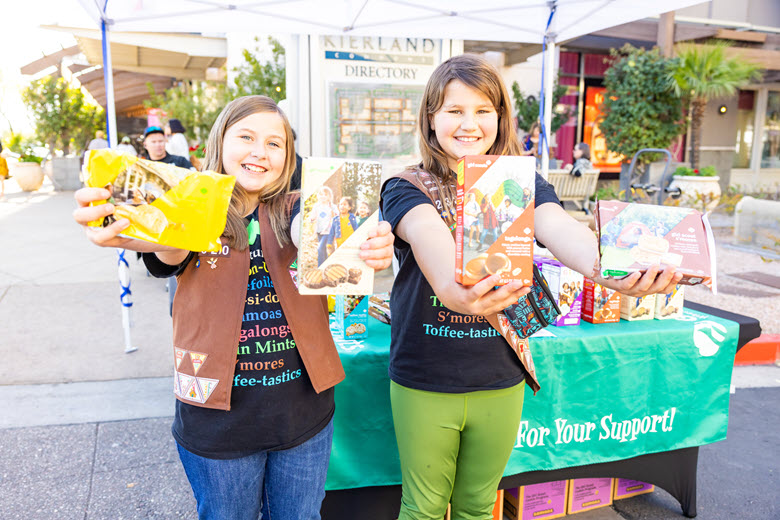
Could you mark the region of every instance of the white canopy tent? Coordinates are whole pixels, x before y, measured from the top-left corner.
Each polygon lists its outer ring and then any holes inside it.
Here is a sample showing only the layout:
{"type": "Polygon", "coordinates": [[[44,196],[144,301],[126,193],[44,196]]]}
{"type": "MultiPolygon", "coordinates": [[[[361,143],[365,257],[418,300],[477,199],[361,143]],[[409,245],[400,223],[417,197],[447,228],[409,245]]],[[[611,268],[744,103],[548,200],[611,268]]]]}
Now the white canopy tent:
{"type": "MultiPolygon", "coordinates": [[[[541,95],[543,129],[549,129],[552,113],[552,94],[556,43],[565,41],[600,30],[696,4],[702,0],[484,0],[477,2],[470,0],[167,0],[79,0],[82,6],[101,28],[103,36],[103,55],[107,81],[106,88],[109,137],[113,147],[116,143],[116,131],[109,38],[109,31],[213,34],[231,32],[308,34],[317,35],[370,36],[542,43],[545,49],[541,95]]],[[[542,146],[542,173],[546,177],[549,163],[548,146],[542,146]]],[[[126,341],[129,347],[129,335],[126,330],[126,341]]]]}
{"type": "MultiPolygon", "coordinates": [[[[109,37],[108,31],[191,32],[206,34],[233,32],[310,34],[359,36],[416,37],[492,41],[544,43],[545,47],[542,99],[552,99],[555,47],[556,43],[614,26],[696,4],[702,0],[485,0],[476,3],[468,0],[168,0],[161,2],[147,0],[78,0],[90,16],[104,29],[105,38],[109,37]]],[[[545,129],[550,128],[552,103],[543,103],[543,121],[545,129]]],[[[544,146],[542,164],[545,175],[548,165],[547,150],[544,146]]],[[[115,140],[111,118],[112,110],[109,106],[109,131],[115,140]]],[[[106,70],[110,70],[110,63],[105,63],[106,70]]]]}

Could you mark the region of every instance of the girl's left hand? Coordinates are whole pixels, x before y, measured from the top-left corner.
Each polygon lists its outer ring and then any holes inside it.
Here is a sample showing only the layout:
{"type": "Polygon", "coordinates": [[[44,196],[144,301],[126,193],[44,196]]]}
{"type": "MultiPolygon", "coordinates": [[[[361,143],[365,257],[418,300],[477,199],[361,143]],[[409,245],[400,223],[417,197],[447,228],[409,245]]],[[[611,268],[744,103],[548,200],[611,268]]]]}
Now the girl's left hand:
{"type": "Polygon", "coordinates": [[[390,266],[392,262],[394,237],[389,223],[385,221],[380,221],[375,229],[370,231],[368,235],[369,239],[361,245],[361,249],[359,253],[360,258],[370,267],[376,270],[381,270],[390,266]]]}
{"type": "Polygon", "coordinates": [[[674,267],[668,267],[662,271],[659,265],[651,265],[644,274],[636,272],[622,279],[597,279],[596,282],[607,287],[618,291],[629,296],[637,297],[657,293],[671,293],[682,278],[682,273],[676,273],[674,267]]]}

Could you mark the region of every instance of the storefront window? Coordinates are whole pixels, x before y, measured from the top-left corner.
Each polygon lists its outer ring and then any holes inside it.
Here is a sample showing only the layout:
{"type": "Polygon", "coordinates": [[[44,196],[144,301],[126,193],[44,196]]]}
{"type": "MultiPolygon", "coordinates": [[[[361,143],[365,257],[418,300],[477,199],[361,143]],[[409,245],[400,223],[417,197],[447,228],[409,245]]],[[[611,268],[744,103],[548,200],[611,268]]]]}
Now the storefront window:
{"type": "Polygon", "coordinates": [[[733,168],[749,168],[750,164],[754,131],[755,106],[756,92],[751,90],[739,91],[737,118],[737,127],[736,150],[733,163],[733,168]]]}
{"type": "Polygon", "coordinates": [[[768,91],[767,105],[761,143],[761,153],[760,168],[780,168],[780,91],[768,91]]]}

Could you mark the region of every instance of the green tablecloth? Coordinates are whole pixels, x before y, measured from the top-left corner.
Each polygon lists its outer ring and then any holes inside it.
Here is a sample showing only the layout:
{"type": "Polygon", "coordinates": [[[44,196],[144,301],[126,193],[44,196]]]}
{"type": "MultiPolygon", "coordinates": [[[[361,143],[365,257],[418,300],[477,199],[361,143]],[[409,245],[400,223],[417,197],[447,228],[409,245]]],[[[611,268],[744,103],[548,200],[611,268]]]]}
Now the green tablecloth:
{"type": "MultiPolygon", "coordinates": [[[[595,325],[587,323],[574,327],[550,327],[530,341],[542,388],[536,396],[526,387],[523,417],[515,446],[504,475],[536,470],[545,470],[604,462],[715,442],[726,438],[730,384],[739,324],[687,309],[680,320],[655,320],[595,325]]],[[[348,377],[336,389],[333,449],[326,488],[330,490],[400,484],[400,469],[389,401],[388,354],[391,328],[369,317],[368,339],[361,341],[336,341],[348,377]]]]}

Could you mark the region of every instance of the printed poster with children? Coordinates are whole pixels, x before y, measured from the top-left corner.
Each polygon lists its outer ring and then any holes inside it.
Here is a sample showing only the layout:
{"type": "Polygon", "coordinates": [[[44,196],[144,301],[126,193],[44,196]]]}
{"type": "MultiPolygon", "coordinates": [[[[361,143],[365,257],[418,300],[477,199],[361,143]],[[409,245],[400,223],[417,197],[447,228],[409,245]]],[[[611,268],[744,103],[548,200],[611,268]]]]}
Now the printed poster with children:
{"type": "Polygon", "coordinates": [[[300,294],[334,294],[367,295],[373,292],[374,271],[359,258],[360,246],[367,240],[369,231],[378,226],[379,188],[382,168],[378,162],[328,158],[308,158],[303,161],[301,199],[301,235],[298,258],[298,285],[300,294]]]}

